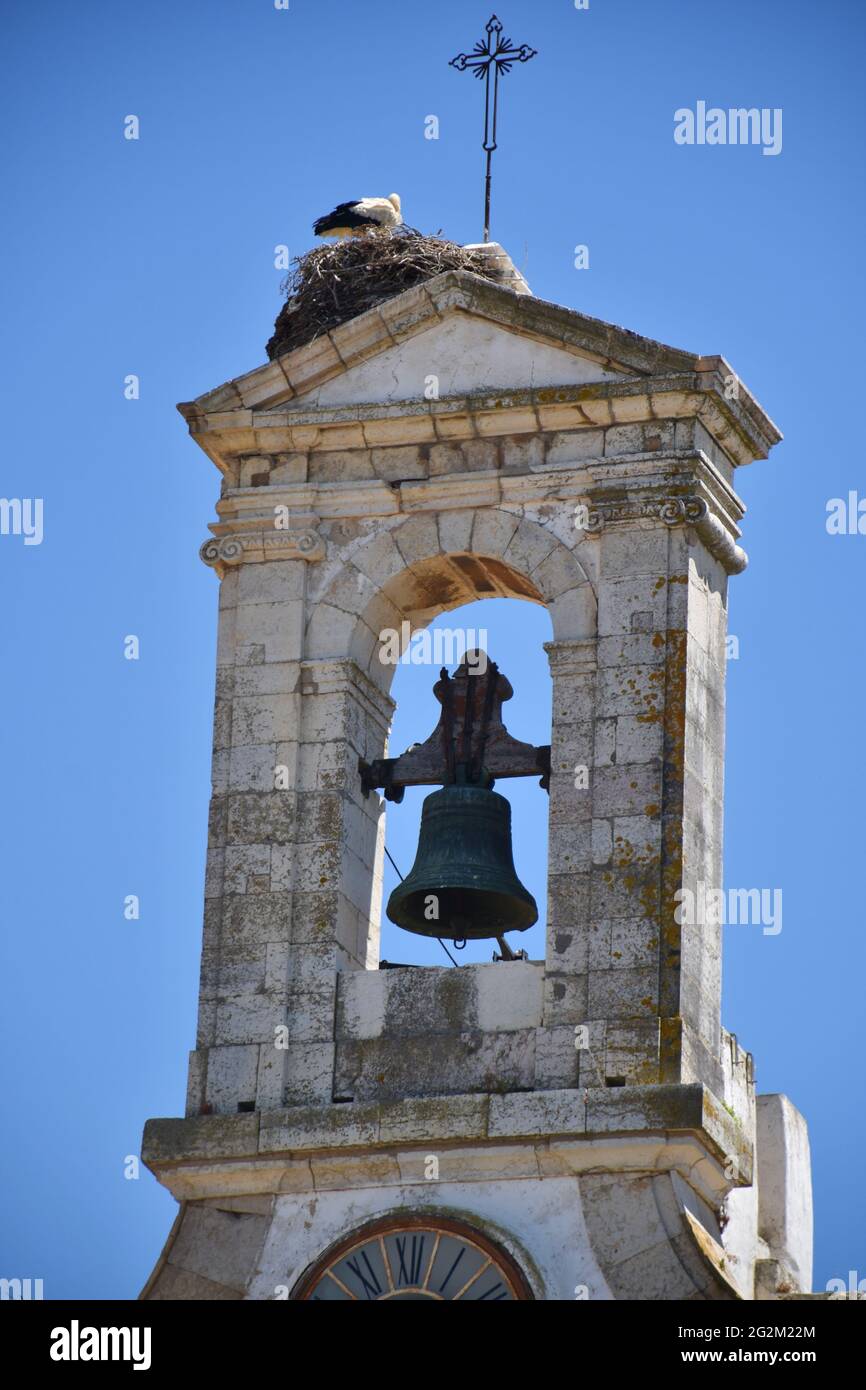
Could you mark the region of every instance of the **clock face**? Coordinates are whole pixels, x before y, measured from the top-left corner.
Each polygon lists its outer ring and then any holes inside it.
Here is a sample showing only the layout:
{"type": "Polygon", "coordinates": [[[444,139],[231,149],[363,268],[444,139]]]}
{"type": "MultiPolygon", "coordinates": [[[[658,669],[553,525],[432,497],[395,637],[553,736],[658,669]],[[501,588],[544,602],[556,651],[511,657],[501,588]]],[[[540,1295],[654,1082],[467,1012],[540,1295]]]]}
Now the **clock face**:
{"type": "Polygon", "coordinates": [[[294,1298],[311,1301],[383,1301],[390,1300],[475,1301],[513,1301],[532,1298],[524,1278],[509,1256],[472,1228],[453,1221],[402,1216],[365,1227],[327,1253],[304,1280],[294,1298]]]}

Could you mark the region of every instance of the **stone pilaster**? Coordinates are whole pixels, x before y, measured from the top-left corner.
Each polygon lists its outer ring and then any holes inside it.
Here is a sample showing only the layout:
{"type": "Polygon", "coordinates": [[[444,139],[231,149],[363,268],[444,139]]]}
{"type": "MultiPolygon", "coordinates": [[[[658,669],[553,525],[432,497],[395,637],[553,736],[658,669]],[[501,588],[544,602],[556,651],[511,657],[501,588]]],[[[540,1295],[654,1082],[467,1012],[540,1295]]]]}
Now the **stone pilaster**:
{"type": "MultiPolygon", "coordinates": [[[[597,517],[600,546],[598,665],[592,805],[591,939],[588,972],[588,1020],[604,1027],[605,1076],[607,1085],[700,1080],[720,1091],[720,926],[690,919],[684,889],[697,895],[698,882],[721,887],[721,773],[724,731],[724,667],[727,572],[692,519],[706,515],[697,498],[675,495],[646,498],[637,487],[630,500],[597,517]]],[[[589,1056],[580,1080],[592,1085],[598,1070],[589,1056]]],[[[735,561],[733,540],[723,554],[735,561]]]]}
{"type": "Polygon", "coordinates": [[[547,920],[543,1025],[538,1042],[537,1085],[542,1086],[577,1086],[579,1054],[575,1047],[575,1027],[587,1023],[589,948],[592,932],[590,911],[593,751],[598,643],[594,640],[563,640],[546,644],[552,679],[552,711],[547,920]]]}
{"type": "Polygon", "coordinates": [[[285,546],[277,559],[262,559],[270,550],[234,551],[222,559],[213,771],[197,1051],[191,1055],[188,1113],[232,1113],[244,1108],[331,1101],[334,1060],[335,974],[342,968],[365,968],[371,950],[377,959],[382,837],[377,798],[362,799],[357,774],[358,757],[382,756],[392,705],[351,660],[302,659],[307,559],[291,559],[285,546]]]}

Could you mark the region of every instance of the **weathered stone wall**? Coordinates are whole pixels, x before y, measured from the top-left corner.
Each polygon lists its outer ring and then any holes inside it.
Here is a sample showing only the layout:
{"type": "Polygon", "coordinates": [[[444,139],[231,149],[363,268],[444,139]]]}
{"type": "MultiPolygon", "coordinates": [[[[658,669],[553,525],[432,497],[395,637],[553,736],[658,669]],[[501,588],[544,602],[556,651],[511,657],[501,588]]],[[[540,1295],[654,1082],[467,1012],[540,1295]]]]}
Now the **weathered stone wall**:
{"type": "Polygon", "coordinates": [[[543,964],[517,961],[504,966],[492,964],[450,968],[411,969],[345,973],[339,977],[336,1030],[337,1048],[334,1093],[338,1100],[396,1099],[400,1097],[536,1089],[536,1044],[543,1027],[543,964]]]}
{"type": "MultiPolygon", "coordinates": [[[[478,1060],[477,1085],[498,1068],[505,1084],[554,1087],[700,1078],[719,1088],[719,928],[676,928],[674,894],[691,880],[718,883],[720,877],[725,571],[688,526],[681,495],[708,470],[701,456],[646,455],[646,436],[621,426],[616,442],[644,450],[591,464],[584,439],[603,445],[599,430],[566,431],[556,440],[557,462],[534,466],[524,443],[495,442],[506,472],[485,467],[444,477],[433,496],[401,491],[402,510],[386,515],[345,515],[345,480],[316,485],[320,560],[253,560],[225,569],[222,585],[212,824],[199,1050],[210,1051],[207,1084],[196,1053],[189,1110],[321,1101],[350,1092],[359,1063],[345,1055],[334,1074],[335,974],[377,964],[384,815],[376,797],[362,797],[356,763],[385,754],[393,668],[380,660],[381,629],[424,626],[438,613],[487,594],[520,597],[547,604],[555,633],[549,648],[554,704],[550,809],[548,939],[542,1035],[508,1040],[507,1056],[478,1060]],[[621,502],[624,463],[637,467],[638,504],[621,502]],[[575,497],[587,498],[588,527],[575,526],[575,497]],[[589,1046],[575,1050],[575,1026],[589,1025],[589,1046]],[[288,1048],[274,1049],[275,1029],[288,1028],[288,1048]],[[341,513],[328,517],[330,497],[341,513]]],[[[388,449],[364,451],[371,471],[388,449]]],[[[438,1093],[449,1088],[438,1072],[428,1083],[438,1093]]],[[[368,509],[382,496],[363,491],[368,509]]]]}

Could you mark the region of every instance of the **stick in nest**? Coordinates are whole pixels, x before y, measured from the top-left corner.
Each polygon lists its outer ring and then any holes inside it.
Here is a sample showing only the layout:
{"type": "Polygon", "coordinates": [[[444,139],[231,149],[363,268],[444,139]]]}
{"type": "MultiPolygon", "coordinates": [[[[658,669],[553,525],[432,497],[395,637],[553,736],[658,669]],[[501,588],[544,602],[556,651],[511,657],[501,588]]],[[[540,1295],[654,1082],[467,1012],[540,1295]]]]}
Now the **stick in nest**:
{"type": "Polygon", "coordinates": [[[446,270],[463,269],[487,278],[496,278],[485,254],[442,238],[440,234],[429,236],[404,225],[392,231],[379,229],[317,247],[295,260],[281,288],[288,297],[276,320],[274,333],[267,345],[269,360],[303,345],[378,304],[446,270]]]}

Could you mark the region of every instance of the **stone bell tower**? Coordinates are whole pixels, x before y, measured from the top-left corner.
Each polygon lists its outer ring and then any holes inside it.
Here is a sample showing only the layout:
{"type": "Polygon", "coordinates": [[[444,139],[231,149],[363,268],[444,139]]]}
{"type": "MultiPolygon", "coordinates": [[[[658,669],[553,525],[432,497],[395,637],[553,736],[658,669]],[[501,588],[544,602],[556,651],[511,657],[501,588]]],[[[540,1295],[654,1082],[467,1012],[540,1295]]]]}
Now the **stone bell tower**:
{"type": "Polygon", "coordinates": [[[721,885],[727,579],[745,569],[734,470],[766,455],[781,435],[723,358],[695,356],[534,297],[501,248],[487,246],[491,278],[449,270],[180,408],[193,436],[223,476],[216,520],[201,553],[220,583],[213,777],[197,1046],[190,1059],[187,1118],[148,1121],[142,1155],[182,1207],[144,1299],[718,1299],[766,1297],[810,1288],[811,1230],[808,1142],[802,1118],[783,1096],[755,1097],[751,1058],[720,1025],[721,927],[679,920],[682,891],[721,885]],[[423,627],[444,610],[494,595],[545,604],[553,622],[547,940],[544,960],[379,971],[382,865],[387,778],[369,773],[387,759],[393,667],[379,659],[381,630],[423,627]]]}

